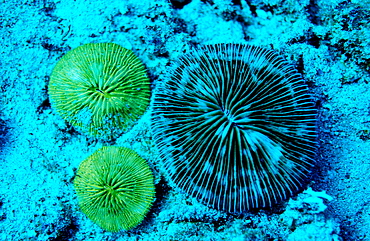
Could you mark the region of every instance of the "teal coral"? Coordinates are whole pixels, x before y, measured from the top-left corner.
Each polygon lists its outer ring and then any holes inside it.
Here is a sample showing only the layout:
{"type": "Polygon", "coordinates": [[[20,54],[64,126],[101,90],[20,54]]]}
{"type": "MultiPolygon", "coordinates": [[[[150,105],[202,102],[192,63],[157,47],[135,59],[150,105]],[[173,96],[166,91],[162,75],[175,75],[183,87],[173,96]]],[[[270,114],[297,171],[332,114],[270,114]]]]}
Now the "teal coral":
{"type": "Polygon", "coordinates": [[[243,212],[253,208],[268,207],[291,196],[300,189],[314,161],[316,139],[316,119],[312,101],[303,80],[293,67],[273,51],[264,48],[238,44],[218,44],[205,46],[183,57],[174,64],[170,76],[159,87],[154,97],[153,108],[153,127],[154,139],[157,144],[167,172],[176,185],[209,206],[230,212],[243,212]]]}

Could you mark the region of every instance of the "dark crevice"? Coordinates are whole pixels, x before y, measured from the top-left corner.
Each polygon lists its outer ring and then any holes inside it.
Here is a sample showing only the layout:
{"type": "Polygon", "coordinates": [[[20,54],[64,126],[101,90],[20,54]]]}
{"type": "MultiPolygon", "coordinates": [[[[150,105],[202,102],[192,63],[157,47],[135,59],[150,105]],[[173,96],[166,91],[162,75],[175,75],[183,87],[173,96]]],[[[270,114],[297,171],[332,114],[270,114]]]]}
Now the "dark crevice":
{"type": "Polygon", "coordinates": [[[8,139],[9,135],[9,128],[4,120],[0,119],[0,148],[2,148],[6,143],[8,139]]]}
{"type": "Polygon", "coordinates": [[[236,5],[241,6],[241,1],[239,0],[232,0],[233,5],[236,5]]]}
{"type": "Polygon", "coordinates": [[[50,103],[49,98],[45,99],[40,105],[39,107],[38,105],[36,112],[39,114],[41,114],[45,111],[43,110],[49,109],[51,108],[51,104],[50,103]]]}
{"type": "Polygon", "coordinates": [[[320,19],[318,14],[319,10],[318,3],[317,5],[317,0],[310,0],[309,4],[306,8],[306,12],[307,11],[309,15],[308,18],[312,24],[319,25],[320,23],[320,19]]]}
{"type": "Polygon", "coordinates": [[[247,4],[248,5],[250,10],[253,17],[257,17],[257,12],[256,14],[257,7],[251,3],[251,0],[246,0],[247,4]]]}
{"type": "Polygon", "coordinates": [[[212,0],[202,0],[200,1],[206,4],[210,4],[211,6],[214,5],[214,1],[212,0]]]}
{"type": "Polygon", "coordinates": [[[297,37],[289,41],[289,44],[302,43],[306,43],[316,48],[319,48],[322,39],[319,38],[312,30],[313,29],[310,29],[304,33],[304,35],[297,37]]]}
{"type": "Polygon", "coordinates": [[[174,9],[182,9],[183,7],[191,2],[191,0],[170,0],[171,3],[174,9]]]}

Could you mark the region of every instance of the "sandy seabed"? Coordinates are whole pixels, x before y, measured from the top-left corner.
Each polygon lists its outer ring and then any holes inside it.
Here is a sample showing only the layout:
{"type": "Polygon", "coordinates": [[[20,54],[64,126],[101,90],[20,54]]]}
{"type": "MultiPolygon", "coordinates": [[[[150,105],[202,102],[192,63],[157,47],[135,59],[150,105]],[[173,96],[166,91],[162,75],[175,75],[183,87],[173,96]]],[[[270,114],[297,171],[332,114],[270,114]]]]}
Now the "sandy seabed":
{"type": "Polygon", "coordinates": [[[0,240],[370,240],[370,160],[370,97],[369,86],[370,60],[369,1],[305,0],[269,0],[236,1],[220,0],[164,1],[95,1],[8,1],[0,0],[1,71],[0,136],[0,240]],[[275,49],[296,66],[306,81],[318,109],[318,135],[319,147],[316,164],[310,179],[309,188],[275,209],[257,211],[243,215],[231,215],[208,208],[170,185],[162,169],[156,148],[151,141],[150,120],[151,107],[131,131],[112,142],[97,140],[76,131],[62,119],[49,103],[47,89],[50,74],[58,59],[69,50],[84,43],[113,42],[131,50],[144,62],[154,86],[165,74],[169,63],[198,45],[217,43],[248,43],[275,49]],[[146,159],[154,172],[157,195],[153,206],[142,224],[130,231],[114,233],[106,232],[87,218],[79,209],[73,185],[73,179],[80,162],[104,145],[115,145],[129,147],[146,159]]]}

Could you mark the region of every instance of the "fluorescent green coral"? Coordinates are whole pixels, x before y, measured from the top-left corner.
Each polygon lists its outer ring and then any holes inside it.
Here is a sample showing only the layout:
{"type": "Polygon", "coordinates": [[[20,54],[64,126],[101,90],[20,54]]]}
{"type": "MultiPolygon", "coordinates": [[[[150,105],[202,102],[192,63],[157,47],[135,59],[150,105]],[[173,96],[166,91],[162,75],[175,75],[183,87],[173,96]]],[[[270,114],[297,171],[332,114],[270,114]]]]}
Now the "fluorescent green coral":
{"type": "Polygon", "coordinates": [[[69,52],[61,58],[53,70],[50,78],[49,91],[50,99],[53,106],[60,114],[66,120],[76,127],[95,136],[103,136],[112,137],[128,130],[144,112],[149,103],[150,93],[150,82],[147,76],[145,68],[139,59],[135,56],[133,52],[113,43],[100,43],[96,44],[85,44],[69,52]]]}
{"type": "Polygon", "coordinates": [[[110,146],[112,147],[104,147],[98,150],[81,163],[74,181],[74,184],[81,210],[94,222],[107,231],[116,232],[123,229],[128,230],[136,226],[141,223],[149,209],[154,199],[155,188],[152,173],[146,161],[133,151],[127,148],[110,146]]]}

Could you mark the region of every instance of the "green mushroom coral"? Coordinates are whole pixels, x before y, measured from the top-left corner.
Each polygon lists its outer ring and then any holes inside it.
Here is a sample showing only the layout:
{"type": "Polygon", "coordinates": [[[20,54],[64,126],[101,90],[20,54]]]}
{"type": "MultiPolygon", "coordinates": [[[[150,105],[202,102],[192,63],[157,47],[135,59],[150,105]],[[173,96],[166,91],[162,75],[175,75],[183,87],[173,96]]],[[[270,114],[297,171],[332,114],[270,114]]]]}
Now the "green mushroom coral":
{"type": "Polygon", "coordinates": [[[147,162],[133,151],[127,148],[121,147],[111,146],[109,147],[102,147],[81,163],[75,178],[74,183],[80,208],[91,220],[107,231],[116,232],[122,230],[128,230],[136,226],[141,223],[152,204],[154,199],[155,190],[153,176],[147,162]]]}
{"type": "Polygon", "coordinates": [[[70,51],[59,60],[52,72],[50,77],[49,90],[50,100],[53,107],[58,111],[61,116],[77,128],[94,136],[111,138],[129,130],[137,120],[145,111],[149,103],[150,95],[150,82],[144,66],[139,59],[135,56],[133,52],[118,45],[113,43],[91,43],[80,46],[70,51]]]}

